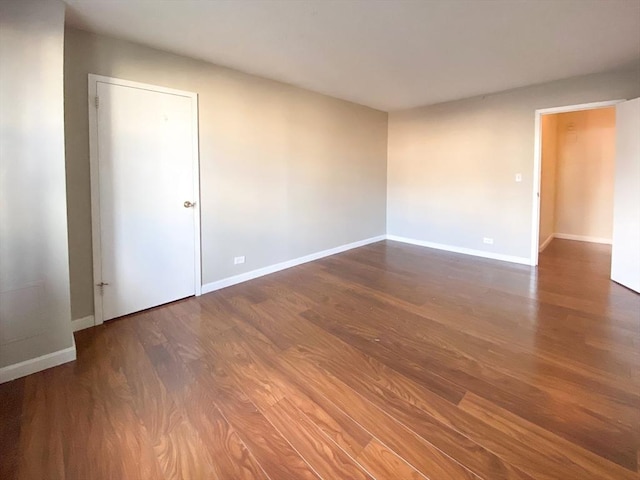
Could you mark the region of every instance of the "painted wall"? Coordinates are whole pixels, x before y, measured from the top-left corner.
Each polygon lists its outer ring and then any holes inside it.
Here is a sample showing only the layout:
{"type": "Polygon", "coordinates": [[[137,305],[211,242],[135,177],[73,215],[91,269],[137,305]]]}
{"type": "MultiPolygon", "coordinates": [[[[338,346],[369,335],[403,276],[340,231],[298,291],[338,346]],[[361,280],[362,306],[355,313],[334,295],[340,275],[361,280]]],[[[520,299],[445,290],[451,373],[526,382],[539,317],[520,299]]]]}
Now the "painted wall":
{"type": "Polygon", "coordinates": [[[132,43],[76,30],[67,30],[65,42],[65,109],[72,314],[76,319],[93,313],[87,85],[87,73],[93,73],[199,93],[203,283],[207,283],[352,242],[385,234],[387,123],[386,113],[206,63],[156,50],[132,43]],[[246,264],[233,265],[233,256],[246,255],[246,264]]]}
{"type": "Polygon", "coordinates": [[[0,367],[6,367],[30,359],[72,347],[67,232],[63,112],[63,63],[64,3],[53,0],[0,1],[0,286],[0,367]]]}
{"type": "Polygon", "coordinates": [[[557,172],[555,218],[555,233],[584,237],[610,242],[612,237],[615,152],[615,108],[598,109],[557,114],[557,172]]]}
{"type": "Polygon", "coordinates": [[[555,232],[556,183],[557,153],[557,131],[558,115],[543,115],[541,119],[542,142],[541,149],[541,177],[540,200],[540,216],[539,245],[542,246],[555,232]]]}
{"type": "Polygon", "coordinates": [[[534,160],[534,111],[538,109],[616,99],[637,97],[640,93],[640,65],[625,70],[591,75],[431,106],[389,113],[387,222],[388,234],[525,260],[530,257],[532,245],[533,168],[534,160]],[[494,238],[494,245],[483,244],[483,237],[494,238]],[[522,183],[515,183],[514,178],[518,172],[523,176],[522,183]]]}

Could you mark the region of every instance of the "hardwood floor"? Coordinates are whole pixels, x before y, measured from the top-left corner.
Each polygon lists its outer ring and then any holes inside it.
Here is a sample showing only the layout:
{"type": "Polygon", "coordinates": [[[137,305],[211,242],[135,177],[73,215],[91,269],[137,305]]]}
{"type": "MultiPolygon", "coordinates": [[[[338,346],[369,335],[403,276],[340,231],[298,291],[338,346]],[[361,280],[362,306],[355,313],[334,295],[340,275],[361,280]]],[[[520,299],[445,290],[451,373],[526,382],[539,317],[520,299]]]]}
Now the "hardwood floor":
{"type": "Polygon", "coordinates": [[[5,479],[326,479],[521,479],[639,479],[640,415],[640,296],[608,280],[610,247],[555,239],[541,256],[539,269],[388,242],[373,244],[197,298],[191,298],[76,333],[78,361],[0,385],[0,478],[5,479]]]}

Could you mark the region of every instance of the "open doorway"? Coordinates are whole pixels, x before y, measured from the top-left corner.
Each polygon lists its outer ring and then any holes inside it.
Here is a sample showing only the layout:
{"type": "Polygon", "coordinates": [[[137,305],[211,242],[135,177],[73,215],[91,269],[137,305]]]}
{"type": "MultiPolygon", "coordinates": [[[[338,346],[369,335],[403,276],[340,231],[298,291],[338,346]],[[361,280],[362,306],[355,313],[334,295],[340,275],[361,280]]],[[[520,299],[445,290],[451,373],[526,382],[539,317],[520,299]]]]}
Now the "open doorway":
{"type": "Polygon", "coordinates": [[[613,230],[613,210],[615,167],[615,106],[541,115],[541,170],[540,191],[539,250],[540,254],[556,239],[611,245],[613,230]]]}
{"type": "Polygon", "coordinates": [[[543,251],[556,239],[561,239],[611,245],[613,222],[613,205],[615,173],[615,106],[624,100],[610,101],[546,109],[536,111],[536,155],[534,199],[534,233],[531,256],[533,265],[537,265],[539,253],[543,251]]]}
{"type": "Polygon", "coordinates": [[[621,100],[539,110],[535,112],[535,150],[531,265],[538,265],[539,250],[544,250],[557,239],[575,244],[596,245],[609,244],[608,262],[611,280],[640,293],[640,251],[637,247],[640,242],[640,140],[637,133],[640,128],[640,98],[627,101],[621,100]]]}

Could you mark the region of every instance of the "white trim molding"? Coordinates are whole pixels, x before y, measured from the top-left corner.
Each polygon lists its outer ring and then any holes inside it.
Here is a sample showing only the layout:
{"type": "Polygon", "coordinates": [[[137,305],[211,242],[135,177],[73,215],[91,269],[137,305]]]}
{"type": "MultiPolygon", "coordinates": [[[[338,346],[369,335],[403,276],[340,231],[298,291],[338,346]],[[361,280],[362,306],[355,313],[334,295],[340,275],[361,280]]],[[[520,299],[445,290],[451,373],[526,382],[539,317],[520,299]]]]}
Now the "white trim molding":
{"type": "Polygon", "coordinates": [[[526,257],[513,256],[479,250],[460,247],[426,241],[393,235],[387,235],[387,239],[390,240],[440,250],[491,259],[520,264],[526,265],[530,265],[530,259],[526,257]]]}
{"type": "Polygon", "coordinates": [[[385,235],[378,236],[354,242],[311,254],[301,257],[251,271],[202,285],[202,293],[205,294],[270,274],[296,266],[363,246],[385,240],[388,237],[385,235]]]}
{"type": "Polygon", "coordinates": [[[85,317],[73,320],[72,321],[72,331],[74,332],[95,326],[95,320],[93,314],[85,317]]]}
{"type": "Polygon", "coordinates": [[[50,368],[72,361],[76,360],[76,347],[74,339],[72,346],[62,350],[60,350],[15,364],[0,368],[0,383],[8,382],[50,368]]]}
{"type": "Polygon", "coordinates": [[[610,238],[595,237],[589,236],[579,235],[560,233],[554,233],[554,238],[570,240],[585,242],[594,243],[605,244],[612,245],[612,239],[610,238]]]}

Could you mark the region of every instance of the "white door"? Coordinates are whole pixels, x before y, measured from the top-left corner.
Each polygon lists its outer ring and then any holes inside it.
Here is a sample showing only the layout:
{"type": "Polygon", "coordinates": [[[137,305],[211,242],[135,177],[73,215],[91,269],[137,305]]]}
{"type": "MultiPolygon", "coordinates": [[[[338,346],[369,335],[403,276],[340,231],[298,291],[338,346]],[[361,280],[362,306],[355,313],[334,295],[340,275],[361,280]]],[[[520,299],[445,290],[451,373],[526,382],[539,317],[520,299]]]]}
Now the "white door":
{"type": "Polygon", "coordinates": [[[621,103],[616,106],[616,154],[615,177],[611,279],[635,291],[640,293],[640,97],[633,100],[621,103]]]}
{"type": "Polygon", "coordinates": [[[94,275],[96,282],[96,323],[194,295],[199,277],[199,250],[197,200],[197,132],[195,95],[178,93],[154,87],[90,75],[90,90],[95,90],[95,136],[92,148],[92,177],[97,173],[98,179],[93,178],[92,193],[94,233],[99,235],[97,244],[99,258],[94,251],[94,275]]]}

